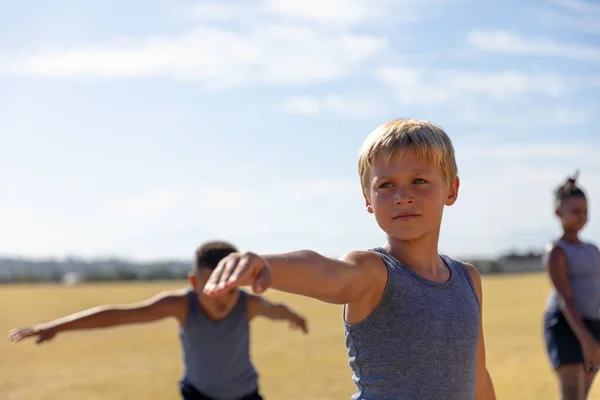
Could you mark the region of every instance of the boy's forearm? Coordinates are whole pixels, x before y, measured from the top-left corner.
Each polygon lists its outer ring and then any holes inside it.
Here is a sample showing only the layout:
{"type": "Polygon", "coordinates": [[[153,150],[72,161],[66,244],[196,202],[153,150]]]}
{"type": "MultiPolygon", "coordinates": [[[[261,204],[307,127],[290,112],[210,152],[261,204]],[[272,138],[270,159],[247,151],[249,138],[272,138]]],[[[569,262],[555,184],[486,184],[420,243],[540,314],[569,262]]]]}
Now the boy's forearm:
{"type": "Polygon", "coordinates": [[[341,303],[343,299],[342,292],[345,278],[344,273],[344,268],[341,261],[329,259],[313,251],[303,250],[294,252],[276,255],[267,255],[262,257],[270,264],[273,279],[271,287],[284,292],[306,296],[328,302],[341,303]]]}
{"type": "Polygon", "coordinates": [[[285,305],[281,304],[271,304],[268,308],[266,314],[267,317],[273,320],[285,320],[290,318],[292,314],[290,310],[285,305]]]}
{"type": "Polygon", "coordinates": [[[123,318],[123,314],[120,310],[105,306],[101,306],[86,310],[42,324],[43,327],[50,327],[59,332],[74,330],[94,329],[121,325],[130,322],[123,318]]]}
{"type": "Polygon", "coordinates": [[[495,391],[491,377],[489,373],[486,368],[485,376],[484,381],[485,379],[485,383],[483,386],[484,389],[479,393],[476,394],[475,399],[476,400],[496,400],[496,396],[495,391]]]}

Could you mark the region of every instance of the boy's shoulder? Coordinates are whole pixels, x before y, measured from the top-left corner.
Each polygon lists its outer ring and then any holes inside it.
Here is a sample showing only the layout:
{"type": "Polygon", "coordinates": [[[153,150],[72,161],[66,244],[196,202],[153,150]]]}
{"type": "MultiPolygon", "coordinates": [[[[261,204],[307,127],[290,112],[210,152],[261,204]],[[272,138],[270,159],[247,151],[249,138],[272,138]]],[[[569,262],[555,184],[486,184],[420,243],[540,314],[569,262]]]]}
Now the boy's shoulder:
{"type": "Polygon", "coordinates": [[[481,286],[481,274],[479,270],[472,264],[467,262],[461,262],[464,266],[467,271],[473,282],[476,286],[481,286]]]}
{"type": "Polygon", "coordinates": [[[175,301],[185,299],[189,296],[190,288],[179,288],[181,289],[167,290],[163,291],[158,295],[166,299],[169,299],[175,301]]]}
{"type": "Polygon", "coordinates": [[[345,262],[352,264],[363,266],[369,266],[374,264],[381,263],[381,256],[377,252],[370,250],[353,250],[355,251],[350,251],[342,255],[339,259],[345,262]]]}
{"type": "Polygon", "coordinates": [[[482,281],[481,274],[479,270],[476,266],[471,263],[463,261],[457,259],[449,258],[455,261],[459,264],[462,265],[468,274],[471,280],[479,298],[481,298],[482,286],[482,281]]]}
{"type": "Polygon", "coordinates": [[[387,279],[387,268],[380,254],[374,251],[368,250],[355,250],[344,254],[338,259],[346,263],[354,266],[366,273],[377,276],[381,276],[387,279]]]}
{"type": "Polygon", "coordinates": [[[188,311],[190,298],[190,291],[194,289],[186,288],[182,288],[180,289],[163,291],[154,297],[162,304],[162,306],[169,310],[170,314],[178,320],[181,326],[184,326],[188,311]]]}
{"type": "Polygon", "coordinates": [[[163,304],[163,305],[187,311],[187,308],[189,300],[189,293],[191,289],[187,288],[182,288],[180,289],[170,290],[166,290],[159,293],[154,296],[153,299],[155,302],[163,304]]]}

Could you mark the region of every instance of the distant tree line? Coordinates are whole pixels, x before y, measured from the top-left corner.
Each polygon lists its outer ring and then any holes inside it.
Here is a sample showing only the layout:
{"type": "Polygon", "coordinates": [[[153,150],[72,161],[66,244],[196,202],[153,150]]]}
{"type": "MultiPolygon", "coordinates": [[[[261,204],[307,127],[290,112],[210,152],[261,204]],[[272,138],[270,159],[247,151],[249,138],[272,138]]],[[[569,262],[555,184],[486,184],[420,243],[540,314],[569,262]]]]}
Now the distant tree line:
{"type": "Polygon", "coordinates": [[[35,260],[0,258],[0,283],[62,282],[66,275],[73,275],[80,276],[83,281],[93,282],[120,281],[145,281],[168,280],[181,280],[186,278],[187,274],[191,269],[191,264],[178,261],[171,261],[148,263],[138,263],[125,260],[110,259],[106,260],[84,260],[71,258],[64,260],[35,260]]]}
{"type": "MultiPolygon", "coordinates": [[[[148,262],[135,262],[121,259],[87,260],[76,258],[70,258],[58,260],[32,260],[13,258],[0,258],[0,283],[63,282],[66,276],[76,276],[86,282],[134,281],[181,280],[185,279],[192,266],[190,262],[174,261],[148,262]]],[[[517,273],[541,270],[541,252],[532,251],[520,252],[512,251],[495,259],[475,258],[462,260],[472,264],[483,274],[517,273]]]]}

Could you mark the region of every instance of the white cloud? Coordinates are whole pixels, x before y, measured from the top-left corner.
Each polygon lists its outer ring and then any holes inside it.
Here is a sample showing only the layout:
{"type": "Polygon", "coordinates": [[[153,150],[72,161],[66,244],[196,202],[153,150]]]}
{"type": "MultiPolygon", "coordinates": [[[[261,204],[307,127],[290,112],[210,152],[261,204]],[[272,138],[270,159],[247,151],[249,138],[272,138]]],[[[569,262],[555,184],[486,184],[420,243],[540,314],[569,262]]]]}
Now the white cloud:
{"type": "Polygon", "coordinates": [[[248,32],[236,32],[216,27],[205,26],[180,36],[146,38],[137,43],[118,44],[111,43],[62,52],[48,52],[22,59],[0,69],[9,74],[66,77],[172,77],[180,79],[197,80],[212,88],[252,83],[273,84],[302,84],[330,80],[346,76],[385,47],[385,41],[372,36],[348,33],[326,34],[315,29],[271,24],[254,28],[248,32]]]}
{"type": "Polygon", "coordinates": [[[587,14],[591,14],[596,13],[600,14],[600,4],[594,1],[576,0],[550,0],[550,2],[562,7],[565,9],[573,11],[587,14]]]}
{"type": "Polygon", "coordinates": [[[494,30],[492,31],[472,31],[468,33],[467,40],[468,44],[475,49],[493,52],[512,54],[543,56],[550,56],[574,59],[600,60],[600,48],[593,46],[586,46],[580,45],[559,43],[545,38],[524,38],[518,34],[502,30],[494,30]]]}
{"type": "Polygon", "coordinates": [[[213,89],[253,83],[282,85],[303,84],[334,80],[351,75],[387,48],[387,40],[381,36],[353,31],[354,26],[366,23],[364,17],[385,16],[394,3],[384,0],[368,3],[364,0],[341,1],[338,8],[315,1],[300,2],[267,0],[239,3],[202,2],[194,9],[195,28],[185,33],[141,38],[120,38],[68,50],[48,50],[0,64],[0,73],[52,77],[98,77],[121,78],[144,77],[165,77],[198,81],[213,89]]]}
{"type": "Polygon", "coordinates": [[[540,20],[546,25],[555,29],[558,27],[571,29],[591,34],[600,34],[600,12],[596,15],[589,15],[576,13],[574,16],[568,13],[552,11],[547,11],[540,14],[540,20]]]}
{"type": "Polygon", "coordinates": [[[301,85],[335,80],[362,73],[375,63],[388,56],[390,33],[394,33],[394,41],[398,41],[397,28],[402,23],[432,17],[432,8],[457,0],[337,0],[326,2],[315,0],[255,0],[222,2],[211,0],[197,2],[184,19],[193,28],[177,34],[133,38],[119,37],[70,49],[44,49],[38,52],[21,52],[19,56],[0,54],[0,74],[26,75],[52,77],[126,78],[164,77],[199,82],[210,90],[250,84],[277,85],[301,85]]]}
{"type": "Polygon", "coordinates": [[[558,96],[567,90],[569,83],[560,75],[547,73],[533,74],[512,70],[489,73],[445,70],[437,71],[427,71],[410,68],[394,67],[383,67],[375,73],[385,84],[391,86],[398,94],[398,100],[403,104],[420,104],[441,103],[459,99],[464,102],[469,95],[481,95],[493,100],[502,100],[513,99],[527,93],[536,93],[551,96],[558,96]]]}
{"type": "Polygon", "coordinates": [[[539,18],[542,23],[556,30],[556,28],[566,28],[571,29],[589,34],[600,34],[600,3],[592,1],[570,0],[550,0],[556,7],[545,9],[540,12],[539,18]]]}
{"type": "Polygon", "coordinates": [[[322,23],[331,26],[348,26],[363,25],[365,21],[377,16],[378,13],[384,4],[380,1],[356,0],[352,1],[342,0],[331,0],[326,2],[318,0],[267,0],[266,3],[268,12],[279,16],[283,16],[295,20],[301,20],[322,23]]]}
{"type": "Polygon", "coordinates": [[[346,29],[368,26],[372,28],[392,22],[396,24],[403,21],[414,21],[421,17],[424,12],[430,12],[426,7],[450,2],[446,0],[423,0],[419,1],[409,0],[394,1],[390,0],[330,0],[326,2],[315,0],[252,0],[241,2],[202,1],[194,8],[193,17],[199,21],[233,22],[245,25],[253,23],[262,23],[266,21],[275,21],[285,24],[306,24],[332,30],[346,29]]]}
{"type": "Polygon", "coordinates": [[[288,113],[302,115],[334,114],[348,116],[358,118],[365,118],[377,116],[385,113],[385,108],[375,102],[368,99],[355,98],[339,95],[331,95],[320,98],[318,97],[304,96],[292,97],[284,100],[282,104],[282,109],[288,113]]]}

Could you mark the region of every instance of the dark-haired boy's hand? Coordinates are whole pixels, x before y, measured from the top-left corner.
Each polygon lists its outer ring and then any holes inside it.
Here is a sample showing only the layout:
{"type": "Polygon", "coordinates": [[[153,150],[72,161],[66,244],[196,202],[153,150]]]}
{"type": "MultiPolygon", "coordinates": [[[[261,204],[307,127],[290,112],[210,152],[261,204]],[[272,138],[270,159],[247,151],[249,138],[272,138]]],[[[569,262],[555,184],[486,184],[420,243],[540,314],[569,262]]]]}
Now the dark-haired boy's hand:
{"type": "Polygon", "coordinates": [[[40,344],[44,342],[49,341],[55,337],[57,332],[54,327],[49,327],[39,326],[41,327],[26,328],[22,328],[14,329],[9,332],[9,339],[14,342],[18,342],[27,338],[34,337],[36,338],[35,344],[40,344]]]}
{"type": "Polygon", "coordinates": [[[287,318],[289,322],[289,326],[291,330],[297,330],[299,329],[306,334],[308,334],[308,329],[306,319],[298,314],[297,314],[292,311],[288,309],[288,316],[287,318]]]}
{"type": "Polygon", "coordinates": [[[210,296],[218,296],[224,294],[233,287],[248,286],[252,286],[254,292],[257,294],[263,293],[270,285],[272,281],[272,274],[268,263],[261,257],[253,253],[247,252],[245,253],[233,253],[222,259],[207,281],[203,289],[204,293],[210,296]]]}

